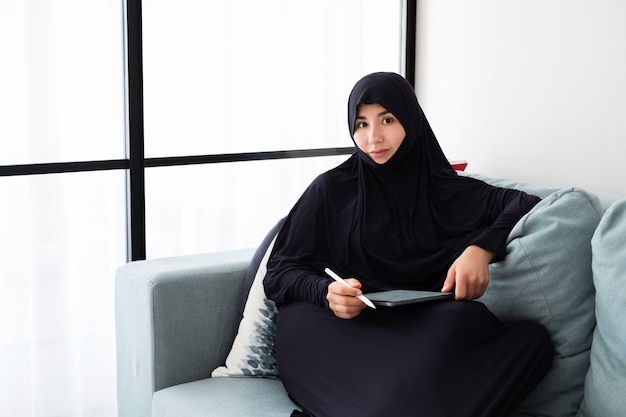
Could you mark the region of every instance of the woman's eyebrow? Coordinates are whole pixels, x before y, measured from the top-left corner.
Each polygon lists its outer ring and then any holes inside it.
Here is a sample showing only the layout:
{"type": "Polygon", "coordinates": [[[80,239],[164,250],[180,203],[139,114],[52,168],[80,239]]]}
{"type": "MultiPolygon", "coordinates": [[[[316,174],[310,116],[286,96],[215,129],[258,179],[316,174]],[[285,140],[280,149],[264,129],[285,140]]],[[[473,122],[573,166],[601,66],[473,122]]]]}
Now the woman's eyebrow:
{"type": "MultiPolygon", "coordinates": [[[[380,112],[377,116],[377,117],[381,117],[387,114],[390,114],[391,112],[387,110],[380,112]]],[[[366,117],[361,115],[357,115],[356,118],[357,119],[361,119],[365,120],[366,118],[366,117]]]]}

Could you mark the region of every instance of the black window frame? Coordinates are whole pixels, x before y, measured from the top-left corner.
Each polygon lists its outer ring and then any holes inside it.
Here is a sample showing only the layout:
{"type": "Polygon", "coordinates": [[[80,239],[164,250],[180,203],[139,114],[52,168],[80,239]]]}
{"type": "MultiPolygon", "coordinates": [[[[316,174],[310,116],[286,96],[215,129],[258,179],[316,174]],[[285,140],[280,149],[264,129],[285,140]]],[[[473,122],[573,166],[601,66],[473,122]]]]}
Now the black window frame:
{"type": "MultiPolygon", "coordinates": [[[[125,21],[126,31],[125,44],[127,89],[126,94],[127,106],[126,110],[127,136],[126,158],[122,159],[9,165],[0,165],[0,177],[115,170],[126,170],[127,238],[127,261],[146,260],[145,176],[145,169],[151,167],[166,167],[186,165],[237,162],[279,159],[345,155],[353,153],[354,147],[342,147],[261,152],[146,158],[144,148],[143,73],[142,30],[142,0],[125,0],[125,21]]],[[[405,43],[405,76],[411,84],[415,85],[415,79],[417,0],[406,0],[405,43]]]]}

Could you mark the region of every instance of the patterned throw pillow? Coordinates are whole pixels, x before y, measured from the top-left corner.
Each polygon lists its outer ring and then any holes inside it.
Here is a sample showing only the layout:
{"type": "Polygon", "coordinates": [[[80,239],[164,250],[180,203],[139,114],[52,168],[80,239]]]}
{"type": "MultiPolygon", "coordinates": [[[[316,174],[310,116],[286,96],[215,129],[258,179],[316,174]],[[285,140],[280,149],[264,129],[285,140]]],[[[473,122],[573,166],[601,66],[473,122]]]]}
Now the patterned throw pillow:
{"type": "MultiPolygon", "coordinates": [[[[273,240],[266,239],[267,247],[263,242],[256,253],[263,253],[249,290],[238,332],[224,366],[217,367],[212,373],[212,377],[241,377],[248,376],[278,378],[274,346],[275,334],[275,325],[277,310],[273,301],[267,299],[264,291],[263,280],[267,271],[267,262],[273,247],[276,235],[281,223],[267,235],[273,240]]],[[[255,266],[253,261],[251,268],[255,266]]]]}

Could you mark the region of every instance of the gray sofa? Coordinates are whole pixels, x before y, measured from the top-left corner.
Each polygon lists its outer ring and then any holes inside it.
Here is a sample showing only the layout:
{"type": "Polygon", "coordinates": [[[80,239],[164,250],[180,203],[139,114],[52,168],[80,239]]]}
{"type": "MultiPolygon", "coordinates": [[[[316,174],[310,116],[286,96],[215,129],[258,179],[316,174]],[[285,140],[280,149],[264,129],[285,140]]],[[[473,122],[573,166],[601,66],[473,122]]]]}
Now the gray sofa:
{"type": "MultiPolygon", "coordinates": [[[[557,349],[553,369],[515,415],[601,417],[626,415],[626,325],[626,199],[622,196],[589,193],[578,189],[557,189],[465,173],[496,185],[521,189],[545,199],[520,221],[509,237],[507,260],[491,266],[491,284],[482,301],[503,319],[530,318],[542,322],[551,333],[557,349]]],[[[116,276],[116,304],[118,407],[120,417],[236,417],[241,416],[286,417],[297,407],[289,399],[279,379],[255,377],[211,377],[212,372],[225,363],[238,331],[245,296],[244,281],[255,249],[233,251],[133,262],[120,267],[116,276]]]]}

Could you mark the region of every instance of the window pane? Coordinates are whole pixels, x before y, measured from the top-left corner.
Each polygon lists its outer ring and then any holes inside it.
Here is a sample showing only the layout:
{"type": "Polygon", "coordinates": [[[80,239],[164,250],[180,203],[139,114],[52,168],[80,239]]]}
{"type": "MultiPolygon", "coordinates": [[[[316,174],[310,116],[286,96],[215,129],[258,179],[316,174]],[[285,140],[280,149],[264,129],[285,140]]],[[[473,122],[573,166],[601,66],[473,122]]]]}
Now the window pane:
{"type": "Polygon", "coordinates": [[[348,156],[340,156],[217,164],[147,169],[146,175],[146,213],[147,257],[152,258],[226,250],[237,248],[256,247],[274,224],[287,214],[305,189],[316,176],[344,161],[348,156]]]}
{"type": "Polygon", "coordinates": [[[346,117],[346,103],[349,92],[356,81],[368,72],[383,70],[401,72],[403,20],[402,1],[378,0],[324,0],[308,1],[278,0],[269,2],[256,0],[226,1],[182,0],[175,2],[154,0],[143,4],[144,80],[146,157],[212,154],[350,146],[346,117]]]}
{"type": "Polygon", "coordinates": [[[0,396],[0,416],[116,416],[115,379],[115,349],[113,284],[116,268],[125,263],[125,214],[124,210],[125,178],[123,170],[105,172],[0,178],[0,195],[4,197],[0,209],[0,253],[0,387],[10,395],[0,396]]]}
{"type": "Polygon", "coordinates": [[[54,1],[4,1],[0,3],[0,52],[2,59],[0,72],[0,165],[123,158],[125,150],[124,139],[124,97],[123,40],[121,2],[105,0],[72,0],[54,1]]]}

